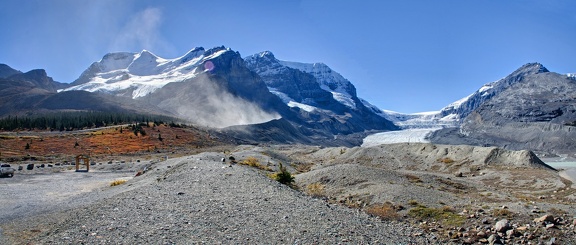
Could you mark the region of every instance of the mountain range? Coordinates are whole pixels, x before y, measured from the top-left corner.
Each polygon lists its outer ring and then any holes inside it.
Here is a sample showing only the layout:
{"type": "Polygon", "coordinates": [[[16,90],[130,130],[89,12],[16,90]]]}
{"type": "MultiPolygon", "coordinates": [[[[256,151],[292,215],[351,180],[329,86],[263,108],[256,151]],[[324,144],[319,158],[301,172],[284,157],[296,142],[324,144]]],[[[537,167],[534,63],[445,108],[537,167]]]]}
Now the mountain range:
{"type": "Polygon", "coordinates": [[[427,137],[434,143],[453,144],[495,145],[513,149],[527,149],[561,153],[574,149],[574,128],[576,120],[576,81],[573,74],[564,75],[551,72],[539,63],[526,64],[506,77],[483,86],[474,93],[435,112],[406,114],[383,110],[358,97],[353,84],[323,63],[303,63],[278,60],[271,52],[267,51],[245,57],[226,47],[217,47],[212,49],[196,48],[175,59],[165,59],[145,50],[138,53],[119,52],[106,54],[101,60],[93,63],[71,84],[55,82],[42,70],[34,70],[24,73],[0,64],[0,116],[13,115],[26,115],[54,111],[126,111],[171,116],[230,135],[244,142],[296,143],[351,146],[360,144],[364,136],[373,132],[426,127],[442,128],[427,137]]]}
{"type": "MultiPolygon", "coordinates": [[[[249,68],[267,61],[263,59],[243,59],[239,53],[223,46],[210,49],[196,48],[175,59],[163,59],[146,50],[138,53],[109,53],[86,69],[75,82],[52,88],[37,85],[34,89],[43,91],[43,97],[25,101],[26,108],[5,104],[1,116],[13,113],[34,113],[52,110],[126,110],[177,117],[187,122],[213,128],[243,140],[258,142],[266,141],[288,143],[318,143],[330,145],[357,145],[369,131],[396,130],[397,126],[364,106],[356,95],[355,86],[323,64],[323,73],[313,74],[286,66],[276,74],[286,82],[299,87],[294,89],[287,86],[273,88],[266,76],[249,68]],[[329,84],[331,77],[324,77],[325,73],[338,77],[339,87],[329,84]],[[301,97],[288,101],[280,93],[292,95],[299,92],[301,97]],[[299,88],[312,86],[309,94],[299,88]],[[322,93],[325,101],[318,97],[322,93]]],[[[2,72],[2,83],[7,85],[15,81],[13,71],[2,72]]],[[[34,94],[33,90],[22,89],[19,95],[34,94]]],[[[7,93],[0,91],[3,98],[7,93]]]]}

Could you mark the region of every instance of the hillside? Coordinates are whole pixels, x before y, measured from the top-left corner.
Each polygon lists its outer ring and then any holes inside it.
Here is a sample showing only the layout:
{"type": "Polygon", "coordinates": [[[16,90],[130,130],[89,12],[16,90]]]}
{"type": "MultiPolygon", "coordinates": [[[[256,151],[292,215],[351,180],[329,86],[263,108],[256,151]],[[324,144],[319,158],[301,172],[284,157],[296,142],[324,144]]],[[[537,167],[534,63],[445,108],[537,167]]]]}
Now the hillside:
{"type": "Polygon", "coordinates": [[[72,161],[74,156],[81,154],[89,154],[94,157],[103,158],[120,155],[152,155],[156,154],[169,155],[176,153],[194,152],[198,149],[218,145],[222,145],[225,138],[217,139],[211,136],[208,131],[192,127],[170,126],[165,124],[157,125],[150,124],[149,126],[141,126],[139,131],[134,130],[134,125],[122,125],[103,128],[75,131],[36,132],[32,131],[12,132],[0,132],[0,161],[15,162],[31,160],[36,161],[72,161]]]}

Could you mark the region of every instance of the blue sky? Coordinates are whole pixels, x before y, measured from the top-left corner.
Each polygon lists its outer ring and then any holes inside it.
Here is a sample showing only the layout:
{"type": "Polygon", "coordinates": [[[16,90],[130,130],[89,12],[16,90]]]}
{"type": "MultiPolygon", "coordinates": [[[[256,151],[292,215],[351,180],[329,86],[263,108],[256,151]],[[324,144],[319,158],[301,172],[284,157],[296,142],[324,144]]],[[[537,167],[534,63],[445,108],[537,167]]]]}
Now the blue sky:
{"type": "Polygon", "coordinates": [[[146,49],[164,58],[175,58],[195,47],[209,48],[223,45],[239,52],[244,56],[267,50],[271,51],[281,60],[325,63],[348,79],[356,86],[359,96],[383,109],[409,113],[436,110],[473,92],[484,84],[502,78],[527,62],[540,62],[550,70],[559,73],[576,73],[576,1],[569,0],[531,1],[503,1],[499,0],[471,1],[400,1],[288,0],[268,1],[178,0],[158,1],[134,0],[1,0],[0,5],[0,62],[22,71],[43,68],[58,82],[73,82],[92,62],[100,60],[106,53],[117,51],[137,52],[146,49]]]}

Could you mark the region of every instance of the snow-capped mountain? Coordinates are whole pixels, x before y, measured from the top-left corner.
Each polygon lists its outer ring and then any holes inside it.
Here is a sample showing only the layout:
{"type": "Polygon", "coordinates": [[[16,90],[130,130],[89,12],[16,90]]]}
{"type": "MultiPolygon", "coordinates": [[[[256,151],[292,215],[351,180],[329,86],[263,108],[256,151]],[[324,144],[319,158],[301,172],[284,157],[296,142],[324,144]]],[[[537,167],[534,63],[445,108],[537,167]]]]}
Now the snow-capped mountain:
{"type": "Polygon", "coordinates": [[[243,62],[238,53],[224,47],[219,47],[211,49],[195,48],[180,57],[173,59],[163,59],[146,50],[139,53],[115,53],[107,54],[99,61],[94,63],[68,88],[60,91],[84,90],[82,91],[105,93],[128,98],[153,105],[178,117],[197,124],[221,128],[233,125],[237,125],[261,123],[280,118],[279,111],[284,109],[266,105],[282,104],[269,100],[276,98],[267,91],[265,86],[259,79],[252,76],[249,70],[244,67],[243,62]],[[259,96],[249,93],[260,93],[259,96]],[[243,76],[242,80],[236,77],[243,76]]]}
{"type": "Polygon", "coordinates": [[[441,128],[459,126],[466,117],[486,101],[497,95],[514,84],[523,80],[527,76],[534,74],[549,72],[545,67],[538,63],[530,63],[521,67],[508,76],[497,81],[491,82],[484,85],[472,94],[465,97],[450,104],[438,111],[425,112],[419,113],[408,114],[385,110],[381,110],[365,101],[364,104],[404,129],[417,128],[441,128]]]}
{"type": "Polygon", "coordinates": [[[483,103],[488,100],[497,95],[514,84],[520,82],[527,76],[535,74],[549,72],[542,64],[536,63],[529,63],[524,65],[509,75],[497,81],[486,84],[472,94],[452,103],[441,110],[440,117],[447,119],[454,119],[459,121],[463,119],[483,103]]]}
{"type": "Polygon", "coordinates": [[[406,114],[383,110],[370,106],[368,102],[363,102],[382,116],[387,118],[403,129],[399,131],[378,133],[365,138],[363,146],[387,143],[410,142],[429,142],[443,144],[493,145],[516,150],[525,149],[548,152],[563,153],[572,151],[576,145],[576,130],[572,130],[576,122],[576,83],[573,75],[569,74],[564,75],[551,72],[540,63],[529,63],[521,67],[507,76],[497,81],[485,84],[472,94],[450,104],[437,112],[406,114]]]}
{"type": "Polygon", "coordinates": [[[116,94],[124,93],[134,99],[148,95],[170,83],[177,82],[181,82],[208,71],[210,67],[204,67],[205,62],[216,57],[224,52],[231,51],[228,49],[222,49],[205,56],[206,51],[202,48],[195,48],[187,53],[183,56],[175,59],[163,59],[146,50],[139,53],[129,53],[123,52],[106,54],[100,61],[94,63],[85,71],[81,75],[72,85],[63,91],[76,90],[83,90],[91,92],[102,92],[116,94]]]}
{"type": "Polygon", "coordinates": [[[352,83],[324,64],[320,63],[310,64],[277,60],[271,52],[267,51],[245,57],[247,67],[258,74],[266,84],[271,92],[277,96],[287,105],[292,108],[296,108],[301,111],[301,115],[309,122],[321,121],[325,126],[332,127],[332,132],[360,132],[366,130],[383,130],[396,129],[397,127],[388,120],[379,115],[365,105],[356,95],[356,90],[352,83]],[[334,118],[340,123],[334,125],[334,118]]]}
{"type": "Polygon", "coordinates": [[[576,132],[571,125],[576,125],[576,82],[569,76],[551,72],[539,63],[530,63],[523,66],[504,78],[485,85],[471,95],[441,110],[441,116],[457,118],[460,122],[459,127],[453,128],[446,128],[435,132],[430,138],[433,143],[456,144],[493,145],[514,149],[526,149],[560,153],[573,150],[576,145],[576,132]]]}

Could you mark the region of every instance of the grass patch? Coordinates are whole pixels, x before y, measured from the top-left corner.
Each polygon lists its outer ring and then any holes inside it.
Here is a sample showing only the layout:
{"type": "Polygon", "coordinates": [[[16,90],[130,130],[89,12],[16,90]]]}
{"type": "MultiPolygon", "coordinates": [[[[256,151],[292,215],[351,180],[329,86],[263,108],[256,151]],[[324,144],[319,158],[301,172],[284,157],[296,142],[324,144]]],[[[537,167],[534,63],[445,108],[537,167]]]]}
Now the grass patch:
{"type": "Polygon", "coordinates": [[[269,171],[273,170],[271,168],[265,165],[260,164],[259,160],[255,157],[250,156],[241,162],[240,163],[240,164],[245,165],[263,170],[269,171]]]}
{"type": "Polygon", "coordinates": [[[419,177],[415,175],[408,174],[404,176],[408,179],[409,182],[414,183],[421,183],[423,182],[419,177]]]}
{"type": "Polygon", "coordinates": [[[111,185],[109,186],[117,186],[123,184],[127,182],[127,180],[115,180],[109,184],[111,185]]]}
{"type": "Polygon", "coordinates": [[[492,212],[493,216],[500,217],[511,217],[513,213],[510,210],[506,209],[493,209],[492,212]]]}
{"type": "Polygon", "coordinates": [[[321,197],[325,196],[324,190],[326,186],[318,182],[315,183],[313,183],[306,186],[306,193],[314,197],[321,197]]]}
{"type": "Polygon", "coordinates": [[[422,205],[418,206],[413,208],[408,211],[408,215],[412,217],[420,220],[431,221],[435,221],[447,226],[453,226],[453,227],[462,225],[466,218],[462,216],[455,213],[454,208],[446,206],[439,208],[429,208],[422,205]]]}
{"type": "Polygon", "coordinates": [[[311,163],[295,162],[297,163],[292,163],[291,165],[298,173],[302,173],[309,172],[314,164],[315,163],[311,163]]]}
{"type": "Polygon", "coordinates": [[[372,215],[376,216],[383,220],[400,220],[401,217],[398,211],[403,209],[403,207],[398,205],[394,205],[389,202],[387,202],[383,204],[378,204],[372,205],[366,208],[365,207],[365,212],[372,215]]]}
{"type": "Polygon", "coordinates": [[[415,200],[410,200],[409,199],[408,204],[414,206],[418,206],[419,204],[419,202],[415,200]]]}
{"type": "Polygon", "coordinates": [[[440,158],[436,160],[439,162],[441,162],[446,164],[450,164],[455,162],[454,160],[448,157],[443,157],[445,158],[440,158]]]}

